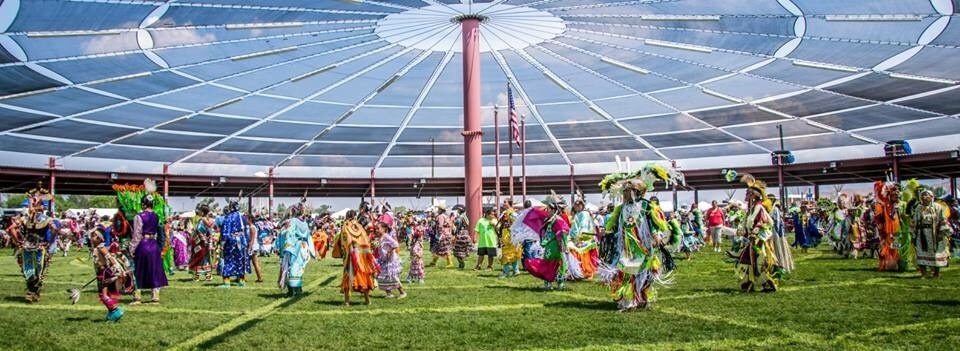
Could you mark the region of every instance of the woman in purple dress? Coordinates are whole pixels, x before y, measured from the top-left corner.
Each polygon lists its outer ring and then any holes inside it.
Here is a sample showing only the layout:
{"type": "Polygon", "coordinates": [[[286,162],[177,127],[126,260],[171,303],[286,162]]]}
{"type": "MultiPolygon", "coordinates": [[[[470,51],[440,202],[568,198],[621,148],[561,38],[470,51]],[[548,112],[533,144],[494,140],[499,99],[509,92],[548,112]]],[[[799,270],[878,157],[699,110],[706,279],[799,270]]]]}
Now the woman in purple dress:
{"type": "MultiPolygon", "coordinates": [[[[163,239],[158,215],[153,211],[154,194],[146,194],[141,201],[141,206],[144,210],[134,218],[132,238],[129,246],[135,263],[134,272],[137,288],[143,290],[151,290],[151,303],[159,303],[159,289],[168,285],[163,266],[159,241],[163,239]]],[[[138,304],[142,301],[138,290],[132,304],[138,304]]]]}
{"type": "Polygon", "coordinates": [[[378,260],[381,270],[377,278],[379,287],[386,292],[386,298],[394,298],[393,291],[395,290],[400,294],[395,297],[402,299],[406,297],[405,291],[401,283],[400,278],[403,269],[401,260],[399,254],[399,243],[394,236],[390,229],[388,224],[379,221],[376,226],[375,236],[380,242],[378,249],[379,254],[378,260]]]}

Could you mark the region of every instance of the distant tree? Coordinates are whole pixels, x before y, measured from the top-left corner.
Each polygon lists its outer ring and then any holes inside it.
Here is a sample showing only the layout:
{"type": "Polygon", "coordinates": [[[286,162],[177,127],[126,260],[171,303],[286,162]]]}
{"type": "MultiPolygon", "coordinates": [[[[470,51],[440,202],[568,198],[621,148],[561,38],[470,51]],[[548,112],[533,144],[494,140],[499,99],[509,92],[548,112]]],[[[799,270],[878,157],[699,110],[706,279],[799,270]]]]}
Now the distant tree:
{"type": "Polygon", "coordinates": [[[4,203],[4,208],[20,208],[22,203],[28,196],[24,194],[16,194],[12,195],[8,195],[4,203]]]}
{"type": "Polygon", "coordinates": [[[279,216],[285,216],[287,207],[285,204],[281,203],[279,205],[278,203],[276,210],[276,214],[279,216]]]}
{"type": "Polygon", "coordinates": [[[940,198],[944,197],[949,194],[949,190],[948,190],[941,186],[937,186],[932,189],[936,198],[940,198]]]}
{"type": "Polygon", "coordinates": [[[322,214],[327,212],[330,210],[330,206],[326,204],[322,204],[318,206],[313,210],[313,213],[320,214],[322,214]]]}
{"type": "Polygon", "coordinates": [[[396,214],[403,213],[407,212],[409,210],[404,206],[395,206],[397,207],[393,207],[392,211],[396,214]]]}

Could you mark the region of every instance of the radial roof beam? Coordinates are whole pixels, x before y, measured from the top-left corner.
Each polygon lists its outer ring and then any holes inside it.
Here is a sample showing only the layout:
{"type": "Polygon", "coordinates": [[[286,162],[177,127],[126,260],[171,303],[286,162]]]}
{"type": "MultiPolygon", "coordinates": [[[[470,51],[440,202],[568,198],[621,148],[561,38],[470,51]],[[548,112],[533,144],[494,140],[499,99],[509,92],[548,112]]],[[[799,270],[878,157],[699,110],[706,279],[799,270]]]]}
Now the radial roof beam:
{"type": "MultiPolygon", "coordinates": [[[[624,126],[601,107],[597,105],[579,91],[561,79],[557,78],[555,82],[563,88],[576,96],[593,111],[611,123],[616,127],[642,144],[646,147],[651,150],[664,160],[671,159],[665,155],[656,147],[624,126]]],[[[542,47],[537,48],[586,72],[606,80],[601,74],[567,59],[549,50],[542,47]]],[[[521,52],[521,56],[523,57],[543,72],[548,72],[551,76],[556,77],[556,75],[543,65],[525,52],[521,52]]]]}
{"type": "Polygon", "coordinates": [[[433,87],[436,81],[454,56],[454,52],[451,48],[445,55],[431,76],[428,80],[415,101],[413,105],[404,118],[400,126],[383,152],[380,156],[375,164],[374,169],[380,168],[380,167],[390,152],[416,112],[418,112],[423,102],[433,87]]]}
{"type": "MultiPolygon", "coordinates": [[[[132,100],[121,104],[111,105],[105,108],[110,108],[124,104],[138,102],[174,110],[181,110],[181,109],[154,103],[149,103],[143,100],[188,89],[194,87],[209,83],[213,84],[219,81],[262,70],[281,66],[320,56],[342,51],[370,44],[372,42],[366,42],[351,45],[293,60],[281,62],[276,64],[243,71],[207,82],[199,81],[198,83],[161,93],[151,95],[132,100]]],[[[157,124],[148,128],[121,136],[94,147],[84,149],[63,157],[69,157],[78,155],[106,145],[110,145],[118,141],[131,136],[145,133],[156,130],[161,127],[196,116],[211,108],[207,107],[172,120],[157,124]]],[[[254,95],[260,92],[268,90],[286,83],[286,81],[282,81],[266,87],[254,92],[246,92],[240,99],[254,95]]],[[[381,48],[376,49],[362,55],[345,60],[344,62],[348,62],[380,51],[385,49],[390,46],[385,46],[381,48]]],[[[57,120],[67,119],[73,117],[81,117],[84,115],[98,110],[92,110],[59,119],[57,120]]],[[[170,70],[175,73],[180,73],[175,70],[170,70]]]]}
{"type": "MultiPolygon", "coordinates": [[[[304,151],[346,120],[351,115],[358,109],[363,106],[372,99],[387,86],[407,72],[413,67],[428,57],[432,52],[428,50],[426,50],[411,62],[369,94],[352,108],[339,117],[327,127],[322,130],[308,142],[303,145],[275,165],[275,167],[279,167],[299,155],[304,151]]],[[[408,48],[356,74],[358,76],[379,66],[388,61],[401,56],[414,50],[413,46],[408,48]]],[[[440,37],[444,37],[454,32],[458,27],[452,26],[447,32],[440,32],[440,37]]],[[[422,40],[429,40],[439,35],[432,35],[422,40]]],[[[318,96],[330,89],[326,88],[317,95],[318,96]]],[[[351,76],[346,79],[351,79],[355,76],[351,76]]],[[[333,84],[339,85],[341,81],[333,84]]],[[[378,161],[377,165],[381,164],[378,161]]],[[[373,167],[374,170],[378,167],[373,167]]]]}

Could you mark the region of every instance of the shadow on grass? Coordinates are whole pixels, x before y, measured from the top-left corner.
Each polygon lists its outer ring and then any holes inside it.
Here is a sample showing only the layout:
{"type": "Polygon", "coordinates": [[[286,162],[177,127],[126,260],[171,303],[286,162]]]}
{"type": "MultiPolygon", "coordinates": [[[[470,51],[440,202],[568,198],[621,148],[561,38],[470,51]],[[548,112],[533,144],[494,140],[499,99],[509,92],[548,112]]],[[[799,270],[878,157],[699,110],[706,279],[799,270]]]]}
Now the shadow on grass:
{"type": "Polygon", "coordinates": [[[12,302],[23,303],[27,302],[23,295],[19,295],[17,296],[5,296],[3,297],[3,301],[12,302]]]}
{"type": "Polygon", "coordinates": [[[106,320],[102,319],[98,319],[87,317],[67,317],[64,321],[71,322],[89,322],[96,323],[103,322],[106,320]]]}
{"type": "Polygon", "coordinates": [[[563,302],[558,302],[543,304],[547,308],[571,309],[592,310],[590,311],[603,310],[614,311],[618,309],[616,304],[612,302],[600,301],[561,301],[563,302]]]}
{"type": "Polygon", "coordinates": [[[546,293],[550,291],[544,290],[542,286],[525,286],[521,287],[515,286],[491,285],[489,285],[484,288],[493,289],[502,289],[523,292],[546,293]]]}
{"type": "Polygon", "coordinates": [[[691,291],[698,293],[714,293],[725,294],[729,295],[740,294],[741,290],[737,288],[731,287],[721,287],[717,288],[709,288],[691,289],[691,291]]]}
{"type": "Polygon", "coordinates": [[[911,304],[923,305],[927,305],[945,307],[960,307],[960,300],[923,300],[919,301],[912,301],[911,304]]]}
{"type": "Polygon", "coordinates": [[[838,268],[837,271],[848,272],[875,272],[877,271],[875,267],[864,267],[860,268],[852,267],[845,267],[841,268],[838,268]]]}
{"type": "MultiPolygon", "coordinates": [[[[198,345],[197,348],[202,350],[214,347],[232,338],[241,334],[257,325],[266,318],[260,317],[245,322],[209,340],[198,345]]],[[[278,306],[277,309],[283,309],[292,305],[311,294],[305,293],[289,299],[278,306]]],[[[258,294],[262,297],[278,297],[286,298],[286,293],[280,294],[258,294]]]]}

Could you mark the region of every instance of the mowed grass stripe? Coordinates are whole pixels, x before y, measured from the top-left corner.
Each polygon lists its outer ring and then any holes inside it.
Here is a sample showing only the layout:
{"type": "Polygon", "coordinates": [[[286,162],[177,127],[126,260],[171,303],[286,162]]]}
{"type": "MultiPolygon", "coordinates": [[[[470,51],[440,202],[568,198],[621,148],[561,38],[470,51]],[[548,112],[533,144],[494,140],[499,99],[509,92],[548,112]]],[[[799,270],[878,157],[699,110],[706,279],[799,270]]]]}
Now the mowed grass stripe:
{"type": "MultiPolygon", "coordinates": [[[[238,311],[226,311],[204,310],[180,308],[148,305],[139,305],[137,306],[123,306],[127,313],[171,313],[194,314],[240,315],[244,314],[244,312],[238,311]]],[[[106,312],[106,308],[101,305],[51,305],[0,303],[0,309],[8,309],[40,310],[63,311],[87,311],[106,312]]]]}
{"type": "MultiPolygon", "coordinates": [[[[258,319],[262,319],[276,312],[280,307],[294,303],[301,298],[297,298],[289,299],[283,298],[268,304],[218,326],[218,327],[194,336],[171,348],[171,350],[186,350],[198,348],[207,348],[201,345],[248,323],[258,319]]],[[[324,280],[315,280],[304,287],[304,293],[313,293],[322,286],[328,284],[338,277],[335,274],[324,280]]]]}
{"type": "Polygon", "coordinates": [[[314,316],[337,315],[376,315],[399,314],[438,313],[490,312],[505,311],[513,310],[526,309],[546,308],[545,304],[508,304],[506,305],[458,306],[431,308],[401,308],[397,309],[387,308],[366,309],[362,306],[357,305],[343,308],[339,310],[307,311],[281,311],[274,313],[277,315],[305,315],[314,316]]]}

